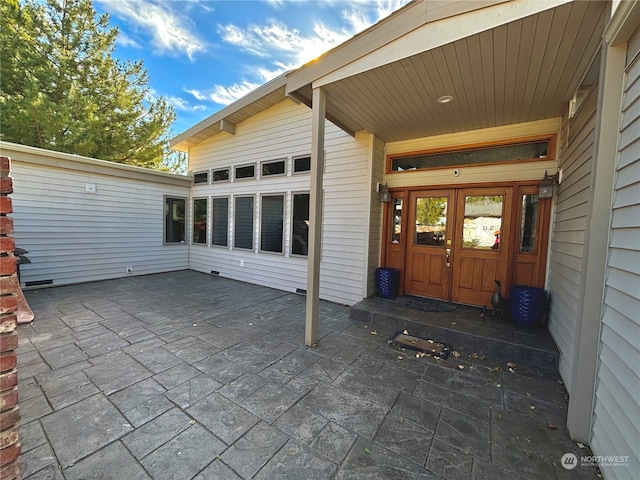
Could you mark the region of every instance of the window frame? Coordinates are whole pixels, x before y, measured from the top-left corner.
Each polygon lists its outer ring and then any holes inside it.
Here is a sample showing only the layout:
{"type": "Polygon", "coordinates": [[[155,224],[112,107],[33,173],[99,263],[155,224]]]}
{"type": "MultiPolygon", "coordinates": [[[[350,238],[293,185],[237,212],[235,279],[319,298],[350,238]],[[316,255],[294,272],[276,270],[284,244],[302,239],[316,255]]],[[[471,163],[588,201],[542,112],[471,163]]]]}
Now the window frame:
{"type": "Polygon", "coordinates": [[[311,169],[311,154],[307,154],[309,155],[301,155],[293,156],[292,159],[292,175],[301,175],[310,173],[311,169]],[[309,169],[307,170],[302,170],[296,171],[295,168],[295,160],[299,160],[304,158],[309,158],[309,169]]]}
{"type": "MultiPolygon", "coordinates": [[[[294,242],[293,242],[295,222],[294,216],[295,214],[295,203],[294,205],[296,195],[308,195],[308,203],[310,203],[310,190],[303,190],[291,192],[290,216],[290,221],[289,244],[288,253],[290,257],[295,258],[307,259],[309,254],[294,253],[293,250],[294,242]]],[[[309,231],[308,229],[309,225],[307,225],[307,248],[309,241],[309,231]]],[[[310,211],[306,214],[309,215],[310,211]]],[[[310,204],[309,207],[310,210],[310,204]]]]}
{"type": "Polygon", "coordinates": [[[270,160],[260,162],[260,179],[265,178],[278,177],[287,176],[287,158],[278,158],[280,159],[270,160]],[[269,174],[265,175],[263,172],[264,165],[279,163],[281,162],[285,165],[282,173],[269,174]]]}
{"type": "Polygon", "coordinates": [[[233,250],[250,251],[255,251],[256,249],[255,241],[256,217],[256,195],[233,195],[233,237],[232,248],[233,250]],[[251,222],[252,220],[251,231],[251,248],[244,247],[240,247],[236,246],[237,236],[238,238],[237,231],[238,223],[236,215],[238,210],[237,205],[237,200],[245,198],[249,198],[253,201],[252,205],[251,222]]]}
{"type": "Polygon", "coordinates": [[[227,250],[231,247],[229,242],[230,234],[230,208],[231,204],[230,199],[232,197],[228,196],[211,196],[211,207],[210,211],[211,225],[211,230],[209,246],[214,248],[227,249],[227,250]],[[225,229],[226,233],[226,245],[221,245],[214,242],[215,235],[214,232],[214,224],[215,220],[214,213],[214,202],[217,200],[221,200],[223,199],[227,200],[226,217],[225,229]]]}
{"type": "Polygon", "coordinates": [[[287,196],[285,192],[271,192],[267,193],[260,194],[259,231],[259,237],[258,252],[261,253],[284,256],[286,252],[286,210],[287,196]],[[263,227],[264,199],[266,197],[282,197],[282,204],[281,219],[282,223],[281,234],[281,244],[282,246],[281,251],[266,250],[262,248],[263,239],[262,236],[264,230],[263,227]]]}
{"type": "Polygon", "coordinates": [[[213,169],[212,168],[211,175],[211,184],[227,182],[231,182],[231,167],[225,167],[227,168],[213,169]],[[215,180],[213,175],[217,172],[221,172],[222,171],[226,171],[227,173],[227,179],[221,180],[215,180]]]}
{"type": "Polygon", "coordinates": [[[208,197],[204,196],[198,196],[196,197],[192,197],[191,206],[191,245],[200,246],[208,246],[209,234],[209,204],[208,197]],[[203,243],[194,241],[195,235],[194,236],[195,224],[195,213],[196,215],[195,202],[198,200],[205,200],[205,242],[203,243]]]}
{"type": "Polygon", "coordinates": [[[546,134],[481,143],[468,144],[420,150],[390,154],[386,155],[385,168],[385,174],[394,175],[399,175],[440,170],[453,169],[467,167],[495,166],[528,163],[546,161],[556,161],[556,156],[557,134],[546,134]],[[485,163],[438,166],[400,171],[392,169],[393,161],[399,159],[440,154],[458,153],[468,151],[523,145],[541,142],[547,141],[547,154],[545,158],[534,158],[506,161],[485,163]]]}
{"type": "Polygon", "coordinates": [[[256,164],[257,163],[246,163],[248,164],[237,165],[233,167],[234,175],[234,181],[243,181],[254,180],[257,178],[256,169],[257,171],[256,164]],[[237,170],[240,168],[245,168],[247,167],[253,167],[253,176],[249,177],[246,177],[238,178],[237,174],[237,170]]]}
{"type": "Polygon", "coordinates": [[[210,174],[210,170],[204,170],[200,171],[194,171],[193,174],[193,184],[194,186],[201,185],[206,185],[210,184],[210,180],[211,176],[210,174]],[[206,181],[200,182],[196,182],[196,175],[200,175],[202,174],[206,174],[206,181]]]}
{"type": "Polygon", "coordinates": [[[188,202],[188,197],[184,197],[171,195],[163,195],[163,245],[187,245],[187,234],[188,202]],[[167,233],[168,235],[167,226],[167,212],[164,207],[171,208],[167,203],[167,200],[182,200],[184,203],[183,235],[183,240],[177,242],[171,241],[167,241],[167,233]]]}

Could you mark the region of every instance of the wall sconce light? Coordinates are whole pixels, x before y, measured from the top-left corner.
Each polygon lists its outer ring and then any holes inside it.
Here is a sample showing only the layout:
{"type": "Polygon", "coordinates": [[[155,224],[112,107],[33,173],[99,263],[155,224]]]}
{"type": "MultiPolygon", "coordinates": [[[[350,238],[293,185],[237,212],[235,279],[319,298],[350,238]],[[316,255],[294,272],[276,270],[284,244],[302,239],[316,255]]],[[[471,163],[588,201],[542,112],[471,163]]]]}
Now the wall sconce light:
{"type": "Polygon", "coordinates": [[[377,187],[378,187],[377,191],[378,191],[380,201],[384,203],[388,203],[391,202],[391,193],[388,188],[386,183],[383,185],[379,183],[378,183],[377,187]]]}
{"type": "Polygon", "coordinates": [[[555,185],[560,185],[561,177],[561,171],[557,172],[555,175],[549,176],[545,170],[544,178],[540,182],[538,186],[538,194],[539,198],[551,198],[553,195],[555,185]]]}

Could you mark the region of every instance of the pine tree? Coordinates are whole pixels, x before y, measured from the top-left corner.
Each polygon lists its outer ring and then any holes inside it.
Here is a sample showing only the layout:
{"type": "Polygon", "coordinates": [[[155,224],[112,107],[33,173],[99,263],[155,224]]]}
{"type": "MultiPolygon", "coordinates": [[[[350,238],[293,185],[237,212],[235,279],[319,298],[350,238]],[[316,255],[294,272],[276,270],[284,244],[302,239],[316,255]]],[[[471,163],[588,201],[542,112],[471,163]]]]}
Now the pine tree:
{"type": "Polygon", "coordinates": [[[117,162],[160,169],[169,169],[163,160],[171,124],[176,116],[172,108],[163,98],[151,98],[147,74],[142,62],[123,62],[113,57],[118,29],[109,26],[109,16],[105,14],[98,16],[90,0],[25,0],[2,0],[0,10],[0,139],[12,142],[117,162]]]}

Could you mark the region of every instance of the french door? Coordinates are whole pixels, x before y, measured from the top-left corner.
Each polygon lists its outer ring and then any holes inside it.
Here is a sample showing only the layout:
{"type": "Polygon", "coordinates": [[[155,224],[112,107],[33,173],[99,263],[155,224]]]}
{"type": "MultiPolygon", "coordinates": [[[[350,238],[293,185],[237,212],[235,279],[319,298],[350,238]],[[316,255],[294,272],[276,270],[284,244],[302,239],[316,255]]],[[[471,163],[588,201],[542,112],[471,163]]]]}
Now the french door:
{"type": "Polygon", "coordinates": [[[404,276],[404,293],[477,305],[486,305],[495,289],[495,280],[500,280],[505,286],[509,267],[509,244],[511,224],[512,187],[482,187],[439,190],[420,190],[410,191],[408,197],[408,214],[404,276]]]}

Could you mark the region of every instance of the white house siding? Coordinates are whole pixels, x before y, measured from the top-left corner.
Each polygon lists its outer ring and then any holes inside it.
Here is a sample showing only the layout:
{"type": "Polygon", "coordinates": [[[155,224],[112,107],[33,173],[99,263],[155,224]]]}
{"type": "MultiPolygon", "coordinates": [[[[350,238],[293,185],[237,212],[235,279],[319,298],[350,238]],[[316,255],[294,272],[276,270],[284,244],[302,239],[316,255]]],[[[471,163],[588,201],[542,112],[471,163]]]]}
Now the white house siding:
{"type": "Polygon", "coordinates": [[[640,473],[640,377],[640,253],[640,56],[640,30],[636,32],[629,44],[628,63],[619,140],[619,155],[616,169],[608,266],[600,343],[600,352],[596,386],[591,444],[594,451],[600,455],[629,456],[627,468],[601,465],[605,478],[637,478],[640,473]]]}
{"type": "MultiPolygon", "coordinates": [[[[61,162],[57,153],[40,150],[38,163],[22,160],[23,152],[13,152],[3,146],[3,153],[12,157],[11,174],[14,179],[13,212],[16,245],[29,251],[28,256],[33,263],[20,266],[22,284],[50,281],[52,286],[122,277],[127,276],[126,267],[133,266],[133,275],[188,269],[188,245],[163,245],[164,226],[163,207],[164,195],[188,198],[189,183],[186,178],[169,179],[165,174],[156,176],[163,181],[154,181],[154,173],[141,174],[139,179],[124,177],[120,166],[116,171],[117,175],[108,174],[109,167],[100,166],[99,171],[89,172],[94,164],[74,161],[67,156],[61,162]],[[85,192],[87,184],[95,185],[97,190],[95,194],[85,192]],[[47,160],[49,154],[55,155],[47,160]]],[[[140,174],[140,168],[134,172],[140,174]]]]}
{"type": "MultiPolygon", "coordinates": [[[[307,258],[290,255],[292,193],[309,192],[309,174],[293,174],[293,157],[311,154],[311,109],[289,100],[285,100],[277,105],[260,113],[237,125],[235,134],[221,133],[191,148],[189,169],[195,172],[254,163],[258,172],[259,162],[287,158],[287,175],[193,186],[191,193],[192,198],[227,196],[230,200],[229,248],[192,245],[189,264],[192,269],[209,273],[214,270],[222,276],[289,291],[306,290],[307,258]],[[260,196],[269,193],[285,194],[284,254],[259,252],[260,228],[260,196]],[[233,249],[233,198],[251,194],[255,197],[254,220],[254,250],[233,249]]],[[[320,288],[320,298],[346,304],[356,303],[363,298],[366,263],[365,241],[368,231],[370,174],[368,153],[369,137],[364,131],[353,138],[327,121],[325,148],[326,156],[324,174],[323,228],[320,288]]]]}
{"type": "Polygon", "coordinates": [[[591,173],[593,163],[597,98],[597,85],[592,89],[573,119],[569,123],[568,137],[564,130],[558,167],[563,171],[562,185],[557,189],[549,263],[550,267],[548,285],[551,303],[548,327],[561,353],[559,371],[570,392],[571,382],[572,362],[582,280],[586,225],[589,208],[591,173]]]}

